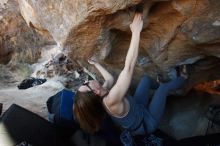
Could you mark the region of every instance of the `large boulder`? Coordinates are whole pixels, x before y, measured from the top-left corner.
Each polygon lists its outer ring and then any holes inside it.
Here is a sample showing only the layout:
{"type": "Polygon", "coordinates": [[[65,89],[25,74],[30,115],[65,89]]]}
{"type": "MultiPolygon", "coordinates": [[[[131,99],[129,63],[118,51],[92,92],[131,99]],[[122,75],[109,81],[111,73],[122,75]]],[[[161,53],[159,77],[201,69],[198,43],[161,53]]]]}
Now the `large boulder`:
{"type": "Polygon", "coordinates": [[[84,60],[93,55],[97,56],[105,63],[111,64],[116,68],[120,69],[122,67],[130,40],[131,35],[129,25],[133,18],[135,9],[141,6],[143,9],[144,27],[141,36],[141,40],[139,60],[138,64],[145,72],[149,72],[155,76],[158,72],[166,74],[174,67],[181,64],[186,64],[193,63],[207,56],[214,56],[219,57],[220,52],[219,45],[220,30],[219,23],[220,12],[219,12],[220,2],[216,0],[212,1],[206,0],[201,1],[181,0],[172,0],[168,1],[156,0],[147,1],[135,0],[105,1],[98,0],[94,1],[86,0],[63,1],[23,0],[18,0],[22,15],[28,24],[34,27],[38,31],[46,35],[50,34],[61,48],[67,51],[69,55],[72,59],[84,60]]]}

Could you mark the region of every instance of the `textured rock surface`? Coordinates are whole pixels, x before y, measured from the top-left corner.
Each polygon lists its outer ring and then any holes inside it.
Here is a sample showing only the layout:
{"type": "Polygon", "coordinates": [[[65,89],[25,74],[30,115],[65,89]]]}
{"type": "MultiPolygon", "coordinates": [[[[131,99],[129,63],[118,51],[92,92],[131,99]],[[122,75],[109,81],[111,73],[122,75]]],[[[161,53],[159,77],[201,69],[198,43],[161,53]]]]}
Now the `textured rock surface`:
{"type": "MultiPolygon", "coordinates": [[[[54,39],[61,47],[68,51],[69,55],[72,59],[85,59],[94,54],[110,66],[110,64],[115,68],[120,69],[123,64],[129,43],[130,39],[130,34],[129,25],[132,20],[136,5],[142,1],[123,0],[117,1],[104,1],[98,0],[94,1],[86,0],[63,1],[23,0],[19,0],[21,11],[27,23],[35,28],[43,34],[51,35],[54,39]]],[[[144,1],[140,4],[144,10],[144,28],[141,36],[141,40],[139,60],[138,64],[144,71],[154,75],[159,72],[165,75],[171,68],[181,64],[193,63],[202,58],[209,56],[220,56],[219,41],[220,35],[220,23],[219,19],[220,15],[219,11],[220,3],[218,0],[209,0],[197,1],[185,0],[155,1],[144,1]]]]}
{"type": "Polygon", "coordinates": [[[17,1],[13,0],[8,0],[10,1],[1,1],[0,10],[0,63],[7,64],[10,60],[14,60],[14,62],[25,62],[32,63],[36,62],[40,55],[40,47],[52,41],[52,40],[49,39],[38,34],[32,29],[27,26],[22,16],[21,16],[17,1]]]}

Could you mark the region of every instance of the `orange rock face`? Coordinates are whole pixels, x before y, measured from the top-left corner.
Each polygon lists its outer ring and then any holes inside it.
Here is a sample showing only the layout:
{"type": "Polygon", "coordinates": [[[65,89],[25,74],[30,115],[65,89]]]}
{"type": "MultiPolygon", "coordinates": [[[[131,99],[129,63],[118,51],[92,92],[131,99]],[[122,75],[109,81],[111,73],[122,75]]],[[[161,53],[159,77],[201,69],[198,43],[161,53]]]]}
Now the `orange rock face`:
{"type": "MultiPolygon", "coordinates": [[[[116,1],[106,0],[107,1],[99,0],[94,1],[88,0],[78,0],[70,1],[66,0],[62,1],[58,0],[53,1],[49,0],[18,0],[20,11],[27,24],[38,32],[45,36],[51,36],[69,57],[74,60],[85,61],[90,56],[95,55],[114,72],[122,68],[130,41],[131,35],[129,25],[133,19],[134,13],[136,8],[141,6],[143,10],[144,27],[141,36],[140,47],[140,51],[136,70],[138,74],[148,73],[154,76],[158,73],[162,73],[165,77],[169,71],[174,67],[183,64],[191,64],[208,56],[220,57],[220,12],[220,2],[216,0],[215,1],[203,0],[151,0],[145,1],[135,0],[120,0],[116,1]]],[[[14,22],[14,19],[8,22],[7,28],[3,28],[5,32],[15,32],[22,20],[14,22]]],[[[5,49],[5,44],[6,35],[1,35],[0,42],[1,54],[10,54],[15,47],[10,47],[11,49],[5,49]]],[[[10,37],[10,45],[19,40],[15,37],[10,37]]],[[[20,18],[19,13],[15,17],[20,18]]],[[[28,28],[22,28],[23,32],[28,28]]]]}

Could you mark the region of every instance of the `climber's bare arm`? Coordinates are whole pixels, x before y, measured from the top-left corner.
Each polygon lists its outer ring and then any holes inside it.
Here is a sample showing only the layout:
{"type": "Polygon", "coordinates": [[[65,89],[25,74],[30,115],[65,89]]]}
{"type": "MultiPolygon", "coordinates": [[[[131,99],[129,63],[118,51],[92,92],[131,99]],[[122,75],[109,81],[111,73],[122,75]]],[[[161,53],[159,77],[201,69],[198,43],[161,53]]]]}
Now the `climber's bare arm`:
{"type": "Polygon", "coordinates": [[[102,86],[107,89],[111,89],[112,85],[113,87],[114,80],[113,76],[101,65],[96,61],[92,59],[89,59],[88,61],[89,63],[94,65],[101,74],[105,80],[104,84],[102,86]]]}
{"type": "Polygon", "coordinates": [[[126,102],[124,97],[130,85],[134,69],[138,55],[139,45],[140,37],[140,33],[142,29],[143,25],[142,14],[138,13],[136,13],[133,21],[131,25],[130,26],[131,32],[132,30],[132,35],[130,45],[127,54],[124,67],[118,78],[116,83],[110,91],[108,95],[105,100],[105,102],[110,110],[114,113],[119,115],[124,113],[123,109],[124,111],[125,102],[126,102]]]}

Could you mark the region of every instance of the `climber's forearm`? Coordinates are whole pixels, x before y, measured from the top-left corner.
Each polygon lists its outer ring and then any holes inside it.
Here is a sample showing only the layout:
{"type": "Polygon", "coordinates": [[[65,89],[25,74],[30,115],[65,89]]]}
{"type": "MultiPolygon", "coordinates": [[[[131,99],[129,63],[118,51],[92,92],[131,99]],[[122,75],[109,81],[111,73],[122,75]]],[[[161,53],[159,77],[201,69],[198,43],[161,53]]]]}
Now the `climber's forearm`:
{"type": "Polygon", "coordinates": [[[133,71],[134,67],[135,66],[138,55],[139,46],[140,36],[140,32],[135,32],[133,33],[132,34],[131,42],[130,44],[128,52],[126,57],[125,64],[124,68],[129,70],[132,71],[133,71]]]}
{"type": "Polygon", "coordinates": [[[105,86],[107,88],[108,88],[112,87],[114,80],[113,76],[101,65],[99,63],[95,63],[94,65],[101,74],[105,80],[105,83],[102,85],[105,86]]]}

